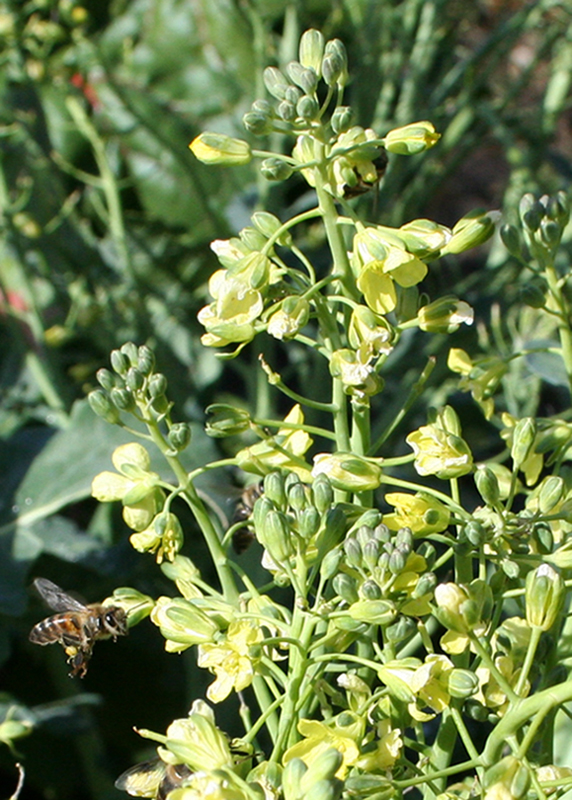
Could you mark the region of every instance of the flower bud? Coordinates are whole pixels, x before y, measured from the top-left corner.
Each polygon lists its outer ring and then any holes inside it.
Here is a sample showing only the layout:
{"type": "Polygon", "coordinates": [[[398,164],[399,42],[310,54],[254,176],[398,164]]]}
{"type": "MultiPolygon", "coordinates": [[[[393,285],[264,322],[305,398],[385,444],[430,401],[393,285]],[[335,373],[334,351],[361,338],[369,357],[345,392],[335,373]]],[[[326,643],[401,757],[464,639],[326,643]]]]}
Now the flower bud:
{"type": "Polygon", "coordinates": [[[511,455],[515,469],[519,469],[531,454],[534,446],[536,435],[536,423],[533,417],[526,417],[519,420],[513,428],[512,439],[511,455]]]}
{"type": "Polygon", "coordinates": [[[331,579],[337,572],[343,557],[343,552],[339,547],[326,553],[320,564],[320,575],[325,580],[331,579]]]}
{"type": "Polygon", "coordinates": [[[141,374],[148,376],[152,373],[155,365],[155,359],[153,351],[144,344],[137,349],[137,368],[141,374]]]}
{"type": "Polygon", "coordinates": [[[278,100],[283,100],[290,84],[284,75],[276,67],[268,67],[264,69],[263,77],[264,83],[269,93],[278,100]]]}
{"type": "Polygon", "coordinates": [[[451,333],[457,330],[462,323],[472,325],[474,318],[474,311],[468,304],[453,296],[446,296],[419,309],[418,318],[420,329],[428,332],[443,333],[451,333]]]}
{"type": "Polygon", "coordinates": [[[368,579],[361,585],[358,592],[361,599],[366,600],[377,600],[381,599],[382,595],[381,590],[378,584],[372,579],[368,579]]]}
{"type": "Polygon", "coordinates": [[[482,524],[475,520],[470,520],[462,530],[468,541],[475,547],[480,547],[486,540],[487,535],[486,530],[482,524]]]}
{"type": "Polygon", "coordinates": [[[434,126],[429,121],[422,121],[411,124],[389,131],[387,135],[383,139],[386,150],[390,152],[402,155],[410,155],[419,153],[435,145],[440,138],[441,134],[436,133],[434,126]]]}
{"type": "Polygon", "coordinates": [[[110,392],[109,396],[113,404],[120,410],[125,411],[129,411],[135,409],[135,401],[132,394],[129,390],[117,387],[113,387],[110,392]]]}
{"type": "Polygon", "coordinates": [[[306,540],[308,540],[318,532],[320,525],[320,515],[315,507],[311,506],[303,510],[300,516],[298,524],[300,535],[306,540]]]}
{"type": "Polygon", "coordinates": [[[192,432],[189,423],[176,423],[171,426],[168,435],[168,440],[171,445],[177,452],[181,452],[190,444],[192,432]]]}
{"type": "Polygon", "coordinates": [[[296,111],[298,116],[305,120],[309,120],[310,121],[316,119],[320,111],[320,107],[317,99],[309,94],[305,94],[299,99],[296,105],[296,111]]]}
{"type": "Polygon", "coordinates": [[[197,159],[203,163],[208,164],[233,165],[241,165],[249,163],[252,158],[250,145],[246,141],[230,137],[226,135],[209,132],[203,132],[192,141],[189,147],[197,159]]]}
{"type": "Polygon", "coordinates": [[[330,122],[334,133],[338,134],[346,132],[352,127],[353,121],[353,112],[350,106],[339,106],[333,111],[330,122]]]}
{"type": "Polygon", "coordinates": [[[448,675],[448,681],[447,688],[450,695],[455,698],[461,699],[465,699],[473,695],[477,691],[479,684],[478,676],[470,670],[458,668],[454,668],[448,675]]]}
{"type": "Polygon", "coordinates": [[[493,507],[498,503],[500,496],[500,491],[498,481],[493,471],[483,463],[477,466],[474,478],[477,489],[486,504],[493,507]]]}
{"type": "Polygon", "coordinates": [[[337,595],[350,605],[358,601],[359,597],[356,586],[355,580],[350,576],[345,573],[338,573],[333,580],[333,588],[337,595]]]}
{"type": "Polygon", "coordinates": [[[388,641],[396,644],[409,638],[416,632],[416,624],[410,617],[400,616],[397,621],[385,629],[384,634],[388,641]]]}
{"type": "Polygon", "coordinates": [[[138,369],[134,367],[130,367],[125,376],[125,383],[127,388],[132,392],[138,392],[143,388],[144,384],[144,376],[138,369]]]}
{"type": "Polygon", "coordinates": [[[284,796],[284,800],[299,800],[300,796],[300,784],[302,779],[308,768],[302,759],[298,758],[293,758],[286,763],[282,775],[282,789],[284,796]]]}
{"type": "Polygon", "coordinates": [[[526,617],[528,624],[546,631],[551,629],[559,615],[564,601],[565,591],[564,581],[558,572],[548,564],[544,563],[527,575],[525,591],[526,617]]]}
{"type": "Polygon", "coordinates": [[[362,548],[358,541],[355,538],[351,537],[344,542],[344,551],[346,555],[346,561],[349,566],[360,569],[362,565],[362,548]]]}
{"type": "Polygon", "coordinates": [[[268,552],[274,561],[280,563],[287,560],[294,554],[293,535],[289,528],[286,516],[281,512],[274,510],[270,510],[266,516],[263,528],[256,527],[257,537],[260,542],[268,552]]]}
{"type": "Polygon", "coordinates": [[[206,433],[210,436],[216,438],[223,438],[228,436],[237,435],[248,430],[250,426],[250,416],[246,410],[241,409],[225,404],[213,404],[207,407],[206,412],[212,416],[205,426],[206,433]]]}
{"type": "Polygon", "coordinates": [[[500,227],[500,236],[503,243],[511,255],[518,259],[522,258],[522,244],[519,232],[517,228],[509,224],[505,224],[500,227]]]}
{"type": "Polygon", "coordinates": [[[203,611],[190,601],[183,598],[177,598],[159,597],[151,614],[151,621],[160,628],[162,634],[166,640],[166,649],[173,653],[183,650],[192,645],[212,642],[219,629],[216,623],[203,611]]]}
{"type": "Polygon", "coordinates": [[[101,387],[105,390],[109,391],[116,386],[115,378],[109,370],[103,368],[96,371],[96,378],[101,387]]]}
{"type": "Polygon", "coordinates": [[[519,205],[519,212],[523,225],[529,232],[534,233],[538,230],[542,219],[544,215],[544,209],[541,203],[536,199],[532,193],[526,193],[522,198],[519,205]]]}
{"type": "Polygon", "coordinates": [[[380,599],[378,600],[359,600],[351,605],[348,610],[348,614],[353,620],[370,624],[385,626],[391,623],[395,618],[397,612],[393,603],[387,600],[380,599]]]}
{"type": "Polygon", "coordinates": [[[314,457],[314,467],[311,474],[315,477],[321,474],[326,474],[335,488],[353,492],[360,492],[375,489],[380,485],[382,472],[379,466],[361,457],[348,453],[339,452],[334,454],[319,454],[314,457]]]}
{"type": "MultiPolygon", "coordinates": [[[[257,211],[252,214],[251,219],[253,224],[262,235],[267,239],[273,237],[280,229],[283,226],[278,217],[271,213],[263,211],[257,211]]],[[[277,240],[279,244],[288,245],[292,244],[292,239],[291,235],[288,231],[284,231],[277,240]]]]}
{"type": "Polygon", "coordinates": [[[120,422],[120,417],[119,410],[111,402],[106,392],[102,390],[94,390],[88,394],[88,401],[91,408],[97,416],[102,417],[107,423],[116,424],[120,422]]]}
{"type": "Polygon", "coordinates": [[[149,394],[151,398],[157,398],[166,394],[167,388],[167,378],[161,373],[155,373],[149,380],[148,384],[149,394]]]}
{"type": "Polygon", "coordinates": [[[283,475],[279,472],[273,472],[266,475],[264,482],[264,496],[278,508],[284,510],[287,508],[286,488],[283,475]]]}
{"type": "Polygon", "coordinates": [[[316,507],[320,513],[324,513],[332,505],[334,498],[334,493],[330,482],[328,476],[323,473],[315,477],[312,486],[313,500],[316,507]]]}
{"type": "Polygon", "coordinates": [[[458,254],[477,246],[488,240],[493,234],[495,227],[494,219],[498,212],[485,212],[475,209],[466,215],[456,223],[452,230],[452,237],[441,251],[441,255],[452,254],[458,254]]]}
{"type": "Polygon", "coordinates": [[[381,550],[381,543],[374,539],[370,539],[367,543],[363,545],[363,559],[365,564],[369,570],[373,570],[376,565],[377,565],[381,550]]]}
{"type": "Polygon", "coordinates": [[[562,230],[559,224],[553,220],[543,219],[540,228],[540,237],[543,243],[547,245],[549,248],[553,248],[557,246],[560,240],[562,234],[562,230]]]}
{"type": "Polygon", "coordinates": [[[316,90],[318,83],[318,76],[313,68],[304,67],[300,62],[294,61],[288,64],[287,69],[288,76],[292,82],[302,89],[305,95],[313,95],[316,90]]]}
{"type": "Polygon", "coordinates": [[[110,355],[110,362],[113,369],[116,373],[122,376],[125,375],[131,364],[128,357],[124,353],[119,350],[113,350],[110,355]]]}
{"type": "Polygon", "coordinates": [[[250,133],[256,136],[261,136],[270,133],[272,129],[272,115],[264,112],[251,110],[243,115],[242,122],[246,130],[250,133]]]}
{"type": "Polygon", "coordinates": [[[404,570],[407,558],[407,556],[400,550],[396,549],[390,554],[389,563],[389,570],[394,576],[400,573],[404,570]]]}
{"type": "Polygon", "coordinates": [[[261,162],[260,169],[262,174],[267,180],[276,181],[282,181],[287,179],[292,175],[293,169],[290,164],[289,164],[282,159],[275,157],[265,159],[261,162]]]}
{"type": "Polygon", "coordinates": [[[543,308],[546,304],[546,288],[544,282],[540,281],[535,282],[528,282],[519,288],[519,297],[522,302],[532,308],[543,308]]]}
{"type": "Polygon", "coordinates": [[[320,68],[324,50],[324,38],[321,32],[315,29],[309,29],[302,34],[299,45],[299,59],[300,63],[303,67],[311,69],[318,75],[320,75],[320,68]]]}
{"type": "Polygon", "coordinates": [[[348,80],[347,61],[347,55],[345,47],[339,38],[327,42],[325,46],[324,55],[321,65],[321,70],[322,76],[326,84],[331,87],[337,85],[341,87],[345,86],[348,80]]]}
{"type": "Polygon", "coordinates": [[[564,480],[560,476],[554,475],[550,475],[543,480],[540,486],[538,494],[538,509],[541,514],[549,514],[560,502],[563,498],[566,488],[564,480]]]}
{"type": "Polygon", "coordinates": [[[293,122],[296,118],[297,114],[296,110],[296,106],[292,103],[286,100],[282,100],[279,104],[277,108],[277,112],[280,118],[286,122],[293,122]]]}

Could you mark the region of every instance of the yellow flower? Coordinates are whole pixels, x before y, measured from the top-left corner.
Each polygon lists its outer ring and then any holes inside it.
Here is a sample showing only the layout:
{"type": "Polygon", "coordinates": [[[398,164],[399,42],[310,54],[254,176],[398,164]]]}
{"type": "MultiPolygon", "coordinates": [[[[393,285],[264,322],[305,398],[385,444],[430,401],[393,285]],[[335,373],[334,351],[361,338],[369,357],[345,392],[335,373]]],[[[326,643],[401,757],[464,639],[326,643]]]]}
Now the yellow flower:
{"type": "Polygon", "coordinates": [[[420,121],[389,131],[384,140],[384,144],[387,150],[390,152],[402,155],[410,155],[419,153],[435,145],[439,139],[441,135],[435,131],[433,124],[427,121],[420,121]]]}
{"type": "Polygon", "coordinates": [[[484,414],[486,419],[490,419],[494,411],[494,401],[492,397],[508,368],[506,363],[498,357],[479,357],[473,362],[467,353],[459,348],[452,348],[449,352],[447,364],[450,370],[462,376],[459,382],[459,390],[464,391],[470,391],[474,400],[478,403],[484,414]]]}
{"type": "Polygon", "coordinates": [[[203,701],[197,699],[193,704],[188,717],[174,720],[168,728],[166,734],[166,745],[168,752],[161,748],[161,756],[170,763],[185,763],[194,770],[201,771],[215,770],[233,766],[234,761],[228,738],[216,727],[212,709],[203,701]]]}
{"type": "Polygon", "coordinates": [[[342,762],[335,776],[343,780],[349,768],[355,764],[359,757],[359,749],[355,739],[361,739],[363,732],[361,721],[349,726],[343,726],[339,724],[329,725],[316,720],[301,719],[298,725],[298,731],[304,738],[286,751],[283,758],[284,765],[294,758],[301,758],[308,767],[323,753],[332,748],[338,751],[342,756],[342,762]]]}
{"type": "Polygon", "coordinates": [[[226,270],[220,270],[213,275],[209,284],[210,291],[216,301],[202,308],[197,315],[198,320],[208,332],[202,338],[203,344],[210,346],[224,346],[232,342],[249,342],[254,336],[256,331],[254,323],[262,313],[264,305],[262,296],[260,292],[250,287],[248,282],[232,275],[226,270]]]}
{"type": "Polygon", "coordinates": [[[247,142],[221,134],[209,132],[203,132],[192,141],[189,147],[198,160],[207,164],[240,165],[249,163],[252,157],[250,147],[247,142]]]}
{"type": "Polygon", "coordinates": [[[396,492],[386,494],[385,499],[388,504],[395,507],[395,512],[391,514],[384,514],[383,521],[391,530],[398,530],[403,527],[409,527],[414,534],[425,534],[440,532],[446,530],[449,524],[450,512],[446,506],[428,494],[419,492],[414,495],[408,493],[396,492]]]}
{"type": "Polygon", "coordinates": [[[280,428],[275,436],[239,451],[236,456],[238,466],[248,472],[264,475],[276,469],[282,469],[294,472],[305,482],[311,482],[310,467],[301,463],[302,457],[312,444],[312,439],[305,431],[291,426],[302,425],[304,421],[304,415],[300,406],[296,404],[290,411],[284,420],[288,427],[280,428]]]}
{"type": "Polygon", "coordinates": [[[190,600],[179,598],[158,597],[151,614],[151,621],[160,628],[162,634],[166,640],[165,649],[169,652],[180,652],[195,644],[202,644],[212,641],[219,630],[217,623],[201,609],[190,600]]]}
{"type": "Polygon", "coordinates": [[[364,771],[372,773],[389,770],[393,767],[400,754],[403,747],[403,741],[400,728],[391,728],[391,722],[388,718],[378,723],[376,733],[377,735],[376,746],[374,750],[369,750],[361,756],[356,763],[356,766],[364,771]]]}
{"type": "Polygon", "coordinates": [[[472,454],[467,444],[458,434],[456,429],[452,430],[448,423],[451,415],[446,413],[452,409],[445,407],[434,423],[421,427],[407,436],[406,441],[415,452],[415,467],[418,473],[424,476],[433,474],[442,479],[456,478],[471,472],[473,465],[472,454]]]}
{"type": "Polygon", "coordinates": [[[375,489],[380,485],[382,472],[378,465],[352,453],[337,452],[333,454],[317,454],[314,458],[314,466],[311,473],[315,477],[321,474],[327,475],[333,487],[353,492],[360,492],[375,489]]]}
{"type": "Polygon", "coordinates": [[[218,703],[225,699],[233,689],[238,692],[243,690],[252,683],[261,655],[260,643],[264,640],[261,628],[246,621],[235,621],[230,624],[223,642],[216,643],[207,643],[199,647],[198,666],[210,669],[216,676],[216,680],[207,688],[207,696],[210,701],[218,703]]]}
{"type": "Polygon", "coordinates": [[[416,669],[411,678],[411,687],[417,698],[417,703],[409,705],[409,710],[413,718],[424,722],[433,715],[423,714],[422,707],[427,706],[437,713],[441,713],[450,703],[450,695],[448,689],[448,678],[454,667],[453,663],[444,655],[428,655],[423,664],[416,669]]]}

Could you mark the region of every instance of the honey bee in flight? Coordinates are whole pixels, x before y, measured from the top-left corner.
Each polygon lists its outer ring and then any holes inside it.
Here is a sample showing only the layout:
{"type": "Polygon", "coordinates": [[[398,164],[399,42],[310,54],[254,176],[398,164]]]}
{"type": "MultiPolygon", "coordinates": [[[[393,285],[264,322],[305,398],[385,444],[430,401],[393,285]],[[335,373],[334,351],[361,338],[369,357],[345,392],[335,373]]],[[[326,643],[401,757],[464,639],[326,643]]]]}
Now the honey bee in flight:
{"type": "Polygon", "coordinates": [[[127,635],[127,616],[125,610],[119,607],[96,604],[85,605],[65,592],[55,584],[44,578],[35,578],[34,586],[47,605],[57,613],[44,619],[35,625],[29,635],[30,641],[40,645],[45,645],[57,642],[62,645],[72,668],[70,676],[85,676],[94,644],[97,640],[127,635]]]}
{"type": "Polygon", "coordinates": [[[167,795],[173,790],[182,786],[184,782],[192,773],[191,769],[185,764],[170,765],[165,763],[159,757],[138,764],[128,769],[119,776],[115,782],[116,788],[136,797],[153,798],[153,800],[166,800],[167,795]]]}
{"type": "MultiPolygon", "coordinates": [[[[233,518],[233,524],[243,521],[247,521],[252,514],[255,502],[264,492],[263,483],[261,482],[251,484],[245,488],[236,507],[233,518]]],[[[232,536],[232,542],[234,551],[239,555],[246,551],[255,538],[254,531],[245,524],[234,532],[232,536]]]]}

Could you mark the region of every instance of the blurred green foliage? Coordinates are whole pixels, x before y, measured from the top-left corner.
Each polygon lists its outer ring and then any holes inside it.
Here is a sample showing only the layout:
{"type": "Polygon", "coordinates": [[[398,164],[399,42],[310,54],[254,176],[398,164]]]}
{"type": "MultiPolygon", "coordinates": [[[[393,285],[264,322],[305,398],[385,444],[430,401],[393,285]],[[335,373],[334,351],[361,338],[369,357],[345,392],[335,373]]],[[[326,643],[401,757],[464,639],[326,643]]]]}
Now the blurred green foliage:
{"type": "MultiPolygon", "coordinates": [[[[295,57],[300,31],[314,26],[346,43],[354,77],[348,96],[361,124],[381,132],[413,120],[430,119],[443,136],[438,148],[413,158],[391,161],[380,192],[360,199],[381,223],[397,225],[425,214],[447,225],[475,206],[501,207],[509,218],[524,191],[552,192],[569,186],[572,173],[569,96],[572,79],[572,9],[557,0],[514,2],[499,0],[350,0],[301,2],[212,0],[2,0],[0,13],[0,462],[2,469],[0,539],[0,655],[4,709],[39,728],[15,747],[24,755],[27,777],[22,797],[120,797],[111,786],[115,774],[142,755],[130,730],[134,722],[159,730],[186,706],[194,673],[187,659],[166,658],[152,635],[137,630],[128,642],[96,653],[100,665],[79,688],[67,680],[61,653],[31,652],[26,635],[41,609],[26,610],[29,573],[51,575],[95,600],[125,581],[152,592],[154,580],[131,552],[124,529],[112,510],[97,511],[89,498],[91,477],[108,466],[112,449],[124,440],[111,425],[98,424],[83,400],[112,349],[130,340],[151,345],[168,380],[178,414],[196,425],[190,467],[214,458],[214,444],[201,433],[203,407],[233,394],[235,402],[274,403],[273,396],[257,391],[256,352],[228,365],[200,346],[196,313],[204,303],[206,279],[217,265],[208,242],[235,234],[259,204],[281,217],[303,209],[311,202],[303,183],[269,184],[249,166],[238,169],[205,168],[190,155],[187,144],[202,129],[243,136],[241,117],[264,91],[259,78],[267,63],[286,64],[295,57]]],[[[514,306],[520,294],[520,268],[495,244],[475,262],[449,262],[436,280],[486,313],[493,299],[499,300],[492,342],[480,331],[480,347],[506,347],[511,336],[526,335],[526,316],[514,306]]],[[[512,412],[534,413],[542,401],[558,405],[559,380],[531,360],[527,385],[513,380],[512,412]]],[[[394,356],[394,397],[403,396],[441,340],[425,353],[412,335],[394,356]]],[[[282,372],[301,385],[317,379],[300,350],[290,346],[282,372]]],[[[203,487],[220,514],[232,518],[231,475],[227,486],[203,487]]],[[[450,374],[438,367],[426,404],[442,402],[454,383],[450,374]]],[[[323,242],[310,224],[302,247],[319,265],[323,242]]],[[[9,796],[17,780],[10,751],[2,749],[9,796]]],[[[378,425],[393,417],[385,394],[378,425]]]]}

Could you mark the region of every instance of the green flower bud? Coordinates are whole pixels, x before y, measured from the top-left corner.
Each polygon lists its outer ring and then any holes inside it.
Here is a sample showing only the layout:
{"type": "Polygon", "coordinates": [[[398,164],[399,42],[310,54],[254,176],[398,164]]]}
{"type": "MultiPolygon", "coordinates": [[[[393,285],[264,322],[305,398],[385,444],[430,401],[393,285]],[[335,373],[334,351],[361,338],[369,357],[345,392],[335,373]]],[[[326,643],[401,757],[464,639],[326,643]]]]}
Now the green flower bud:
{"type": "Polygon", "coordinates": [[[332,584],[337,595],[350,605],[356,603],[359,599],[355,580],[345,573],[338,573],[334,578],[332,584]]]}
{"type": "Polygon", "coordinates": [[[526,417],[519,420],[514,427],[513,432],[513,438],[511,450],[511,455],[515,469],[519,469],[532,453],[537,431],[535,419],[531,417],[526,417]]]}
{"type": "Polygon", "coordinates": [[[466,215],[456,223],[452,230],[452,237],[441,251],[441,255],[452,254],[457,254],[477,246],[488,240],[494,232],[495,226],[495,220],[498,216],[498,212],[486,212],[476,209],[466,215]]]}
{"type": "Polygon", "coordinates": [[[351,537],[344,542],[344,549],[346,556],[347,565],[360,569],[362,565],[362,549],[360,544],[355,538],[351,537]]]}
{"type": "Polygon", "coordinates": [[[256,528],[258,539],[268,552],[274,561],[280,563],[287,560],[294,554],[293,535],[290,530],[286,516],[281,512],[272,509],[266,516],[263,530],[256,528]]]}
{"type": "Polygon", "coordinates": [[[326,474],[335,488],[353,492],[367,491],[378,488],[381,482],[381,468],[376,464],[352,453],[338,452],[334,454],[320,454],[314,457],[314,467],[312,471],[313,476],[316,477],[321,474],[326,474]]]}
{"type": "Polygon", "coordinates": [[[157,398],[166,394],[167,388],[167,378],[161,373],[156,373],[149,379],[148,386],[149,394],[151,398],[157,398]]]}
{"type": "Polygon", "coordinates": [[[138,353],[136,345],[132,342],[127,342],[121,346],[120,351],[122,353],[127,357],[130,366],[136,366],[137,363],[138,353]]]}
{"type": "Polygon", "coordinates": [[[288,503],[292,509],[300,513],[307,505],[307,500],[305,487],[302,483],[298,482],[288,488],[288,503]]]}
{"type": "Polygon", "coordinates": [[[552,475],[546,477],[542,482],[538,494],[538,509],[541,514],[548,514],[558,505],[563,498],[566,488],[564,480],[560,476],[552,475]]]}
{"type": "Polygon", "coordinates": [[[143,345],[138,348],[137,355],[137,368],[141,374],[148,376],[152,373],[155,365],[155,359],[153,351],[145,345],[143,345]]]}
{"type": "Polygon", "coordinates": [[[316,534],[320,526],[320,515],[315,507],[308,507],[303,510],[300,516],[298,524],[300,535],[307,540],[316,534]]]}
{"type": "Polygon", "coordinates": [[[377,600],[381,599],[382,595],[381,589],[377,583],[373,579],[368,579],[361,585],[359,589],[359,593],[360,599],[367,600],[377,600]]]}
{"type": "Polygon", "coordinates": [[[395,547],[403,551],[406,556],[412,551],[414,544],[414,537],[410,527],[404,527],[399,529],[395,538],[395,547]]]}
{"type": "Polygon", "coordinates": [[[314,504],[320,513],[324,513],[332,505],[334,498],[334,492],[328,477],[324,474],[319,474],[314,480],[312,486],[313,498],[314,504]]]}
{"type": "Polygon", "coordinates": [[[246,141],[230,137],[226,135],[209,132],[204,132],[195,138],[189,147],[197,159],[203,163],[208,164],[233,165],[241,165],[249,163],[252,158],[250,145],[246,141]]]}
{"type": "Polygon", "coordinates": [[[107,422],[112,424],[116,424],[120,422],[120,417],[119,410],[111,402],[106,392],[102,390],[94,390],[88,394],[88,401],[90,406],[96,415],[102,418],[107,422]]]}
{"type": "Polygon", "coordinates": [[[283,100],[290,84],[284,75],[276,67],[268,67],[264,69],[263,77],[264,83],[269,93],[278,100],[283,100]]]}
{"type": "Polygon", "coordinates": [[[270,133],[272,129],[272,115],[263,113],[262,111],[249,111],[243,115],[242,122],[246,130],[250,133],[256,136],[261,136],[270,133]]]}
{"type": "Polygon", "coordinates": [[[529,282],[519,288],[519,297],[522,302],[532,308],[543,308],[546,304],[546,288],[544,282],[539,281],[535,282],[529,282]]]}
{"type": "Polygon", "coordinates": [[[564,601],[565,591],[564,581],[558,572],[548,564],[544,563],[527,575],[525,591],[526,617],[528,624],[546,631],[551,630],[559,615],[564,601]]]}
{"type": "Polygon", "coordinates": [[[318,76],[314,69],[302,66],[302,64],[296,61],[288,63],[287,70],[288,75],[291,81],[302,90],[305,95],[313,95],[316,90],[318,83],[318,76]]]}
{"type": "Polygon", "coordinates": [[[325,580],[331,579],[337,572],[343,557],[343,552],[339,547],[326,553],[320,564],[320,575],[325,580]]]}
{"type": "Polygon", "coordinates": [[[150,614],[156,602],[149,596],[129,587],[120,587],[115,589],[111,598],[110,605],[121,607],[126,611],[128,619],[128,627],[130,628],[136,625],[150,614]]]}
{"type": "Polygon", "coordinates": [[[435,588],[437,584],[437,578],[434,572],[426,572],[420,576],[414,589],[411,594],[412,599],[418,599],[429,594],[433,594],[435,588]]]}
{"type": "Polygon", "coordinates": [[[498,481],[493,471],[484,464],[477,465],[474,478],[477,489],[486,504],[493,507],[499,502],[500,492],[498,481]]]}
{"type": "Polygon", "coordinates": [[[500,227],[500,236],[503,243],[511,255],[520,260],[522,257],[522,244],[519,231],[516,227],[508,224],[505,224],[500,227]]]}
{"type": "Polygon", "coordinates": [[[272,472],[265,477],[264,482],[264,496],[274,504],[277,508],[285,510],[287,506],[286,491],[284,478],[282,474],[278,472],[272,472]]]}
{"type": "Polygon", "coordinates": [[[467,523],[463,529],[464,534],[469,542],[475,547],[479,547],[486,541],[487,535],[484,526],[479,522],[475,520],[472,520],[467,523]]]}
{"type": "Polygon", "coordinates": [[[129,360],[127,356],[119,350],[113,350],[110,355],[110,359],[111,365],[114,371],[121,376],[125,375],[127,371],[131,365],[129,360]]]}
{"type": "Polygon", "coordinates": [[[116,386],[114,375],[108,370],[103,368],[96,371],[96,378],[98,382],[104,390],[109,391],[116,386]]]}
{"type": "Polygon", "coordinates": [[[302,34],[299,45],[299,59],[300,63],[303,67],[312,69],[318,75],[320,75],[320,68],[324,50],[324,38],[321,32],[315,29],[309,29],[302,34]]]}
{"type": "Polygon", "coordinates": [[[387,135],[383,139],[386,150],[390,152],[402,155],[410,155],[422,152],[427,149],[435,145],[440,138],[441,134],[436,133],[434,126],[429,121],[421,121],[416,123],[411,124],[389,131],[387,135]]]}
{"type": "Polygon", "coordinates": [[[542,219],[544,215],[544,209],[541,203],[536,199],[532,193],[526,193],[522,198],[519,205],[519,212],[523,225],[529,232],[534,233],[538,230],[542,219]]]}
{"type": "Polygon", "coordinates": [[[556,195],[549,197],[546,206],[546,213],[549,218],[558,222],[564,227],[567,223],[570,217],[570,205],[568,197],[565,191],[560,190],[556,195]]]}
{"type": "MultiPolygon", "coordinates": [[[[552,554],[554,547],[554,537],[549,524],[541,522],[534,525],[532,532],[532,536],[537,552],[544,555],[552,554]]],[[[556,561],[553,562],[558,565],[556,561]]]]}
{"type": "Polygon", "coordinates": [[[138,369],[134,367],[130,367],[126,374],[125,379],[126,386],[131,392],[135,392],[139,391],[143,388],[144,382],[144,376],[138,369]]]}
{"type": "Polygon", "coordinates": [[[478,690],[479,684],[478,676],[470,670],[458,668],[454,668],[448,675],[448,679],[447,688],[450,695],[455,698],[461,699],[465,699],[473,695],[478,690]]]}
{"type": "Polygon", "coordinates": [[[335,134],[339,134],[348,131],[351,127],[353,123],[353,112],[350,106],[338,106],[332,114],[330,123],[335,134]]]}
{"type": "Polygon", "coordinates": [[[377,565],[381,550],[381,543],[374,539],[370,539],[363,547],[363,561],[370,571],[377,565]]]}
{"type": "Polygon", "coordinates": [[[332,87],[337,84],[340,87],[344,87],[348,81],[347,56],[345,47],[339,39],[328,40],[325,46],[321,67],[322,76],[327,85],[332,87]]]}
{"type": "Polygon", "coordinates": [[[413,636],[417,631],[417,627],[413,619],[409,617],[400,616],[397,621],[385,629],[384,636],[391,642],[396,644],[413,636]]]}
{"type": "Polygon", "coordinates": [[[160,395],[153,398],[151,404],[152,409],[159,415],[164,415],[168,411],[172,404],[169,403],[165,395],[160,395]]]}
{"type": "Polygon", "coordinates": [[[548,247],[553,248],[559,244],[562,233],[562,230],[559,224],[553,220],[543,219],[540,228],[540,233],[541,239],[548,247]]]}
{"type": "Polygon", "coordinates": [[[282,776],[282,789],[284,796],[284,800],[299,800],[300,796],[300,784],[303,777],[308,769],[305,763],[299,758],[293,758],[285,765],[282,776]]]}
{"type": "MultiPolygon", "coordinates": [[[[266,246],[267,238],[260,231],[253,227],[247,226],[240,231],[239,235],[240,241],[242,241],[248,250],[254,252],[259,251],[266,246]]],[[[254,288],[258,288],[257,282],[251,282],[251,286],[254,288]]],[[[250,261],[247,262],[247,269],[250,269],[250,261]]],[[[241,260],[240,264],[241,266],[245,263],[241,260]]]]}
{"type": "Polygon", "coordinates": [[[320,107],[317,99],[308,94],[302,96],[296,105],[296,111],[298,116],[305,120],[313,120],[317,118],[320,110],[320,107]]]}
{"type": "MultiPolygon", "coordinates": [[[[258,211],[253,213],[251,218],[254,225],[261,234],[268,239],[275,235],[283,225],[275,215],[268,212],[258,211]]],[[[288,231],[284,231],[277,240],[279,244],[287,246],[291,245],[292,241],[291,235],[288,231]]]]}
{"type": "Polygon", "coordinates": [[[262,160],[260,168],[262,174],[267,180],[276,181],[282,181],[288,179],[292,174],[293,170],[292,166],[282,159],[275,157],[262,160]]]}
{"type": "Polygon", "coordinates": [[[135,401],[131,392],[126,389],[115,387],[110,391],[109,396],[114,405],[120,410],[125,411],[129,411],[135,409],[135,401]]]}
{"type": "Polygon", "coordinates": [[[183,598],[177,598],[159,597],[151,614],[151,621],[160,628],[162,634],[167,641],[166,648],[171,652],[181,651],[192,645],[212,642],[219,629],[216,623],[203,611],[190,601],[183,598]]]}
{"type": "Polygon", "coordinates": [[[267,515],[271,512],[275,510],[273,502],[264,494],[264,495],[256,500],[253,510],[253,522],[256,530],[260,530],[264,528],[267,515]]]}
{"type": "Polygon", "coordinates": [[[284,100],[293,105],[296,106],[298,102],[303,95],[303,92],[296,86],[291,85],[286,89],[284,100]]]}
{"type": "Polygon", "coordinates": [[[277,108],[277,112],[280,118],[286,122],[292,122],[296,119],[297,113],[296,109],[296,105],[286,100],[282,100],[279,104],[277,108]]]}
{"type": "Polygon", "coordinates": [[[320,546],[325,546],[326,543],[330,544],[326,549],[331,547],[341,539],[345,532],[347,523],[346,516],[341,507],[336,506],[327,510],[325,516],[324,531],[320,536],[320,546]]]}
{"type": "Polygon", "coordinates": [[[169,442],[173,448],[178,452],[182,452],[190,444],[192,432],[189,423],[177,423],[172,425],[171,429],[169,430],[168,437],[169,442]]]}
{"type": "Polygon", "coordinates": [[[388,625],[395,619],[396,611],[394,604],[387,600],[379,599],[381,600],[359,600],[351,605],[348,609],[348,613],[352,620],[369,624],[384,626],[388,625]]]}
{"type": "Polygon", "coordinates": [[[404,570],[407,558],[407,556],[401,551],[396,549],[390,554],[389,561],[389,569],[392,574],[396,575],[400,573],[404,570]]]}
{"type": "Polygon", "coordinates": [[[474,318],[474,311],[468,304],[453,296],[446,296],[419,309],[418,318],[420,329],[428,332],[443,333],[451,333],[457,330],[462,323],[472,325],[474,318]]]}
{"type": "Polygon", "coordinates": [[[205,430],[208,435],[215,438],[223,438],[228,436],[237,435],[246,431],[250,428],[250,416],[246,410],[236,408],[232,406],[224,404],[214,404],[207,407],[206,412],[214,416],[206,423],[205,430]]]}

